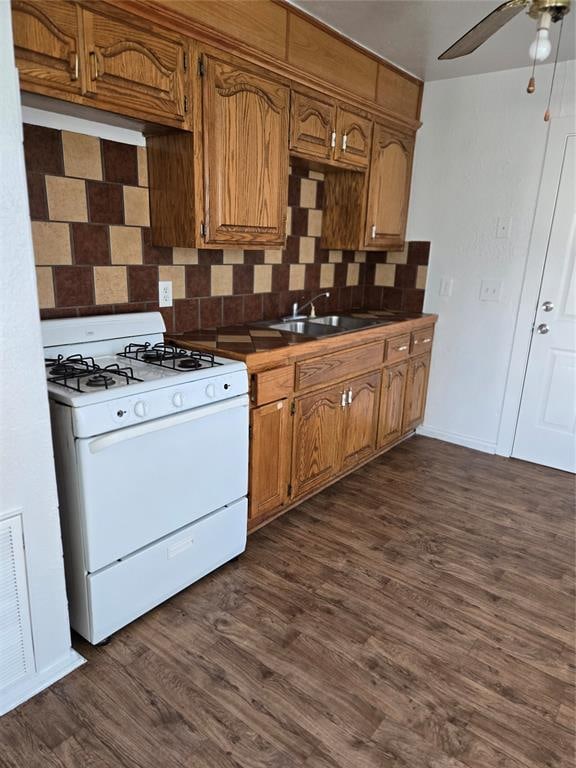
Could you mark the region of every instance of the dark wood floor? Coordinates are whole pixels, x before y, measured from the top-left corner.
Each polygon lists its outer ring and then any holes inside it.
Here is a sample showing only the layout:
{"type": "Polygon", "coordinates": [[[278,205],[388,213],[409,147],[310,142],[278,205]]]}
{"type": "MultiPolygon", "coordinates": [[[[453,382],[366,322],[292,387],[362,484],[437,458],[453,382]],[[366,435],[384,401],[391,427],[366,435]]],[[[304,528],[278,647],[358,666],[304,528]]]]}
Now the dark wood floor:
{"type": "Polygon", "coordinates": [[[560,472],[417,437],[397,448],[250,537],[248,553],[117,634],[108,646],[98,649],[78,643],[90,663],[0,721],[1,767],[138,768],[541,768],[574,766],[574,478],[560,472]]]}

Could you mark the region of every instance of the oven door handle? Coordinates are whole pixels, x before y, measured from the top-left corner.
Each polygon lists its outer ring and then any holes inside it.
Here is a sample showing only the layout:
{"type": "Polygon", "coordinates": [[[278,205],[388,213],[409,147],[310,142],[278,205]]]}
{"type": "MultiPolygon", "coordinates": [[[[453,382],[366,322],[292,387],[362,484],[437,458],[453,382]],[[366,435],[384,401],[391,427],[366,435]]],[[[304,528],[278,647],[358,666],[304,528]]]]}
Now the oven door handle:
{"type": "Polygon", "coordinates": [[[120,443],[159,431],[183,424],[188,423],[230,410],[241,407],[248,408],[248,395],[243,395],[212,404],[198,407],[182,413],[161,417],[151,421],[122,429],[90,440],[89,445],[89,451],[93,454],[98,453],[120,443]]]}

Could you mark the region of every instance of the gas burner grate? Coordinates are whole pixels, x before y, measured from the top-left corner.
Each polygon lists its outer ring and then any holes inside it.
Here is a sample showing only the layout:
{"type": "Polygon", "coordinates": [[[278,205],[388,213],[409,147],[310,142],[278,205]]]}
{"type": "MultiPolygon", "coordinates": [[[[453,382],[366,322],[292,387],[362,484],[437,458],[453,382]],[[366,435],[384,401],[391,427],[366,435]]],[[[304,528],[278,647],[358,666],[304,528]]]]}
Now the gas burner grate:
{"type": "Polygon", "coordinates": [[[95,363],[94,358],[77,354],[64,358],[61,354],[55,359],[45,359],[45,365],[50,368],[48,381],[78,392],[82,392],[82,385],[91,388],[102,388],[107,389],[121,381],[127,385],[143,381],[135,376],[132,368],[128,366],[122,367],[116,363],[111,364],[103,368],[95,363]]]}
{"type": "Polygon", "coordinates": [[[213,367],[222,364],[215,361],[213,354],[194,350],[184,350],[175,346],[158,343],[153,345],[147,342],[143,344],[132,343],[126,346],[119,356],[138,361],[174,370],[190,370],[213,367]]]}

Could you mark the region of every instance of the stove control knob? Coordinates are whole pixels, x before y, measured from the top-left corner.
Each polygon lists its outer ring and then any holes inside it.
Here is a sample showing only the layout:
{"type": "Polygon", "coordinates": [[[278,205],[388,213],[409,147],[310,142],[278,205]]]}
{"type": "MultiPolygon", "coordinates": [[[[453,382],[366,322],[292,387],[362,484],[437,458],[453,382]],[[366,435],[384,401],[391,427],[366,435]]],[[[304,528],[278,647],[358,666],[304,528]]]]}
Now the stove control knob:
{"type": "Polygon", "coordinates": [[[177,392],[173,395],[172,399],[172,403],[175,407],[179,408],[183,406],[183,397],[181,393],[177,392]]]}
{"type": "Polygon", "coordinates": [[[216,394],[216,389],[215,384],[211,383],[206,386],[205,392],[208,398],[214,398],[216,394]]]}
{"type": "Polygon", "coordinates": [[[141,418],[146,416],[148,411],[146,403],[143,401],[137,401],[134,406],[134,411],[135,415],[141,418]]]}

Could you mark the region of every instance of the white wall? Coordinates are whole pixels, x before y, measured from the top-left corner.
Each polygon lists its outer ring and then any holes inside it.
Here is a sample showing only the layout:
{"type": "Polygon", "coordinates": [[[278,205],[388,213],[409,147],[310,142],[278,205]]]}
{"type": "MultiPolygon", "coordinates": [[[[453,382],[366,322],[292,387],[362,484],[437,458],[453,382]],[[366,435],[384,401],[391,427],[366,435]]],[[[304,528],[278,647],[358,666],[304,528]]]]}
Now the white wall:
{"type": "MultiPolygon", "coordinates": [[[[417,138],[408,240],[431,240],[431,253],[424,311],[439,313],[424,433],[487,451],[496,451],[513,340],[549,126],[543,119],[551,76],[552,64],[537,68],[537,92],[531,96],[526,93],[529,68],[427,83],[424,92],[421,129],[417,138]],[[483,279],[503,281],[500,302],[480,302],[480,284],[483,279]],[[438,295],[443,277],[454,280],[451,297],[438,295]],[[508,238],[496,238],[498,220],[511,223],[508,238]]],[[[576,67],[573,61],[558,65],[553,114],[573,113],[572,88],[576,67]]]]}
{"type": "Polygon", "coordinates": [[[9,2],[0,4],[0,376],[0,519],[21,512],[26,550],[27,573],[36,671],[10,688],[0,691],[0,714],[60,677],[78,665],[82,660],[70,647],[70,636],[64,578],[58,510],[40,327],[22,142],[22,130],[17,72],[14,66],[9,2]]]}

